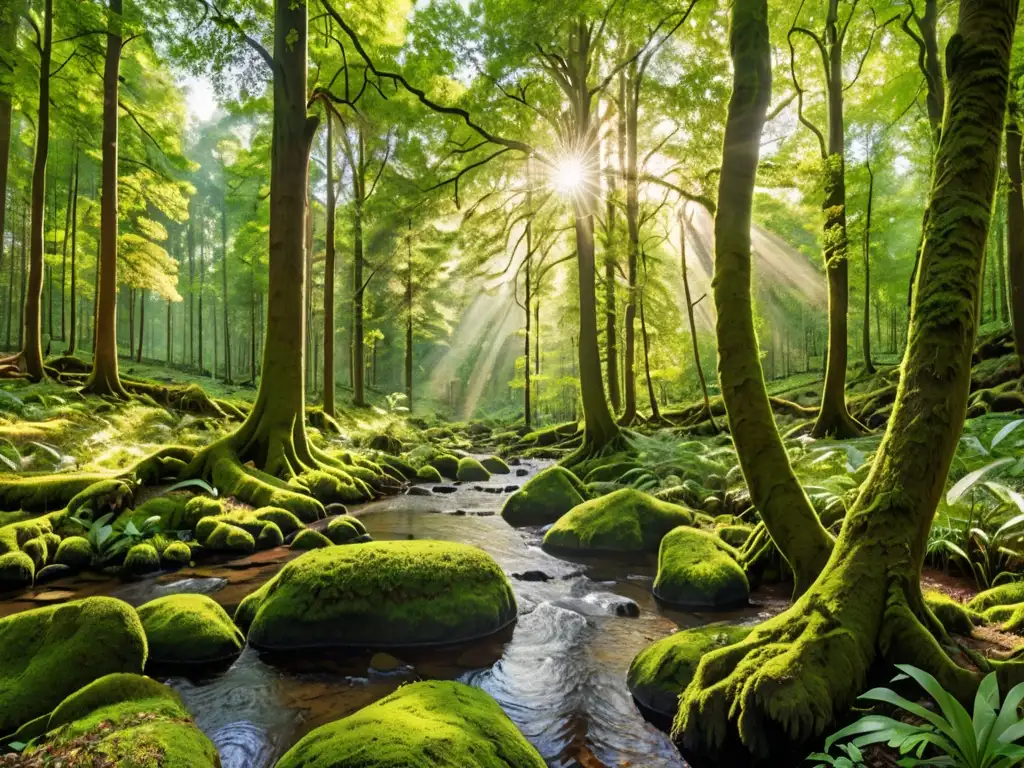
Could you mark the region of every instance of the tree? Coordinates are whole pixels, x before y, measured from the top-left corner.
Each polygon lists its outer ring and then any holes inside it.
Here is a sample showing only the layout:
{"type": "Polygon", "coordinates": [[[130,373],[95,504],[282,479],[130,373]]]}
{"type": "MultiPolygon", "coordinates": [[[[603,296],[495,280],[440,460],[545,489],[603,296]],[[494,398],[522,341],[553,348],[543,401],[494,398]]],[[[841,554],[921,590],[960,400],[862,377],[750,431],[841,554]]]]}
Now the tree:
{"type": "MultiPolygon", "coordinates": [[[[892,416],[869,475],[845,521],[831,556],[819,578],[787,611],[757,626],[744,641],[705,654],[683,696],[672,733],[691,752],[718,754],[727,739],[760,757],[768,756],[781,735],[790,744],[818,738],[836,716],[855,700],[875,659],[913,664],[932,673],[961,700],[971,695],[982,675],[957,666],[944,650],[945,633],[922,599],[920,577],[927,536],[961,432],[967,404],[983,256],[996,184],[1011,49],[1018,9],[1018,0],[962,0],[957,31],[947,49],[949,99],[937,155],[920,268],[915,290],[909,339],[892,416]]],[[[742,0],[734,6],[733,51],[737,55],[735,105],[740,112],[766,84],[769,65],[765,0],[742,0]],[[742,59],[756,44],[762,54],[756,71],[742,59]]],[[[738,192],[749,196],[755,176],[750,172],[738,192]]],[[[1013,663],[998,667],[1005,681],[1015,674],[1013,663]]],[[[738,146],[727,142],[723,166],[738,146]]],[[[723,167],[722,193],[730,176],[723,167]]],[[[760,130],[747,134],[756,144],[760,130]]],[[[757,110],[768,102],[763,94],[757,110]]]]}

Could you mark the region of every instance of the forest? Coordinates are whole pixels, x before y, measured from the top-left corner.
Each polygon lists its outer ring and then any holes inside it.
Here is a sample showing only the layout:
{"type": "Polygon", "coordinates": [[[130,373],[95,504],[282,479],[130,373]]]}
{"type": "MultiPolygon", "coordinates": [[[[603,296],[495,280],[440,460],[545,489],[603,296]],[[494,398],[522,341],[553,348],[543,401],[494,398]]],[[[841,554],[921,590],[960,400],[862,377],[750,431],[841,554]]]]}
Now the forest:
{"type": "Polygon", "coordinates": [[[1014,0],[0,0],[0,765],[25,768],[694,768],[749,766],[1013,768],[1024,761],[1024,27],[1014,0]]]}

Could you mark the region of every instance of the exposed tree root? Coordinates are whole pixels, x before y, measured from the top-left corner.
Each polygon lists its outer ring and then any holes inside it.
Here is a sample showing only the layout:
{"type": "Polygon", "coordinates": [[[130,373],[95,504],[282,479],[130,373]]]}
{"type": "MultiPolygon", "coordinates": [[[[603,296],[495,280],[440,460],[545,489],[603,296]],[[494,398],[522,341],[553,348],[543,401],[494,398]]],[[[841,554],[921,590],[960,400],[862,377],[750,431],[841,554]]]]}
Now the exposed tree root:
{"type": "Polygon", "coordinates": [[[613,456],[633,453],[634,449],[631,440],[631,433],[626,430],[622,430],[611,440],[599,446],[588,440],[585,435],[581,446],[561,461],[561,465],[572,470],[582,477],[594,468],[605,463],[607,459],[613,456]]]}

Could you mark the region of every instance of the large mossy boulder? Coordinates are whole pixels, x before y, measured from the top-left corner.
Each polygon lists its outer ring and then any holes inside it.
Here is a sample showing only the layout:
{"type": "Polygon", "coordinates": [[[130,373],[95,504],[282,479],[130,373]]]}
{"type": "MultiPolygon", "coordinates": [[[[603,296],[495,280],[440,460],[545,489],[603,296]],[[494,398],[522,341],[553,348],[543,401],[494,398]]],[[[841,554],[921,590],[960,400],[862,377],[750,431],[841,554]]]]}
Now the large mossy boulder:
{"type": "Polygon", "coordinates": [[[76,569],[87,568],[92,562],[93,555],[91,546],[86,538],[79,536],[71,536],[62,540],[55,555],[55,562],[76,569]]]}
{"type": "Polygon", "coordinates": [[[458,480],[464,482],[476,482],[487,481],[490,477],[490,473],[479,460],[471,457],[464,457],[459,460],[456,475],[458,480]]]}
{"type": "Polygon", "coordinates": [[[359,519],[344,513],[332,519],[326,529],[326,536],[334,545],[368,542],[371,538],[365,526],[359,519]]]}
{"type": "Polygon", "coordinates": [[[442,454],[433,458],[430,462],[430,466],[434,467],[443,477],[453,480],[457,479],[459,464],[459,458],[450,454],[442,454]]]}
{"type": "Polygon", "coordinates": [[[517,611],[514,595],[502,570],[485,551],[463,544],[425,540],[374,542],[355,547],[331,547],[311,551],[288,563],[273,579],[243,600],[235,614],[235,621],[248,632],[249,643],[260,650],[284,650],[307,647],[362,647],[385,648],[456,643],[492,634],[513,622],[517,611]]]}
{"type": "Polygon", "coordinates": [[[481,465],[491,474],[508,474],[512,471],[509,466],[504,460],[497,456],[491,455],[480,460],[481,465]]]}
{"type": "Polygon", "coordinates": [[[490,696],[482,690],[452,681],[431,681],[405,685],[390,695],[345,718],[318,728],[307,735],[282,757],[275,768],[461,768],[544,768],[545,762],[490,696]]]}
{"type": "Polygon", "coordinates": [[[578,478],[570,471],[561,467],[555,466],[544,470],[529,480],[506,500],[500,514],[510,525],[517,526],[547,525],[554,522],[575,507],[583,503],[587,497],[586,490],[578,478]]]}
{"type": "Polygon", "coordinates": [[[208,596],[195,594],[174,594],[152,600],[137,609],[148,640],[150,664],[204,664],[224,661],[239,656],[245,643],[245,637],[224,609],[208,596]]]}
{"type": "Polygon", "coordinates": [[[657,553],[662,538],[676,527],[694,524],[694,515],[689,509],[657,499],[641,491],[633,489],[623,489],[578,505],[558,519],[544,537],[543,547],[552,551],[592,553],[657,553]]]}
{"type": "Polygon", "coordinates": [[[120,571],[122,578],[132,578],[155,572],[161,569],[160,555],[152,544],[143,542],[130,547],[120,571]]]}
{"type": "Polygon", "coordinates": [[[421,467],[416,473],[416,478],[417,482],[434,483],[440,483],[444,481],[439,471],[434,467],[428,464],[421,467]]]}
{"type": "Polygon", "coordinates": [[[652,590],[658,599],[677,608],[688,610],[723,610],[746,604],[749,598],[749,586],[745,573],[738,563],[736,550],[714,534],[688,527],[679,527],[669,532],[662,540],[659,551],[658,571],[652,590]]]}
{"type": "Polygon", "coordinates": [[[670,722],[674,718],[678,705],[678,697],[690,682],[702,657],[712,651],[742,641],[751,631],[753,627],[719,624],[704,626],[677,632],[656,642],[642,651],[633,659],[627,674],[627,687],[645,713],[670,722]]]}
{"type": "Polygon", "coordinates": [[[143,672],[147,656],[147,643],[141,622],[134,608],[122,601],[106,597],[92,597],[86,599],[27,611],[0,620],[0,734],[10,733],[26,722],[49,712],[69,694],[100,677],[113,672],[143,672]]]}
{"type": "Polygon", "coordinates": [[[31,556],[21,551],[15,551],[0,555],[0,592],[19,590],[32,586],[36,568],[31,556]]]}
{"type": "Polygon", "coordinates": [[[26,765],[34,765],[33,758],[40,757],[39,765],[96,766],[116,766],[120,768],[219,768],[220,762],[215,746],[196,725],[178,695],[172,689],[149,678],[133,674],[110,674],[96,680],[63,700],[38,728],[38,740],[25,750],[26,765]]]}

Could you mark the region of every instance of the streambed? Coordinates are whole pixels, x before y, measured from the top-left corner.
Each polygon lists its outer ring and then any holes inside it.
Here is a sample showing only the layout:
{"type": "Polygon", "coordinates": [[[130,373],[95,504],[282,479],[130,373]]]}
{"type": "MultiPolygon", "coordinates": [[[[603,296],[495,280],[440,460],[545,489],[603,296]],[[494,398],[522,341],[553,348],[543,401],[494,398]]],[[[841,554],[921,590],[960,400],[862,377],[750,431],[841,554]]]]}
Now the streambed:
{"type": "MultiPolygon", "coordinates": [[[[788,601],[785,590],[755,593],[749,607],[726,614],[697,615],[670,611],[656,604],[650,590],[655,568],[653,558],[645,562],[568,562],[542,552],[540,529],[512,529],[498,514],[508,485],[520,485],[548,462],[523,462],[528,476],[495,475],[490,482],[462,484],[454,493],[390,497],[355,509],[375,539],[440,539],[466,543],[485,549],[511,577],[519,606],[519,620],[511,631],[471,646],[435,651],[394,651],[386,656],[322,650],[269,659],[248,648],[229,669],[199,676],[163,678],[180,692],[199,725],[218,746],[224,768],[265,768],[311,729],[344,716],[384,696],[404,682],[433,678],[456,679],[482,688],[492,695],[553,768],[617,766],[669,767],[686,765],[667,736],[642,719],[625,686],[625,673],[635,653],[674,630],[720,620],[754,622],[780,611],[788,601]]],[[[281,547],[237,561],[188,569],[126,584],[112,579],[78,575],[0,603],[0,616],[41,604],[107,593],[136,605],[171,592],[205,592],[230,610],[295,555],[281,547]]]]}

